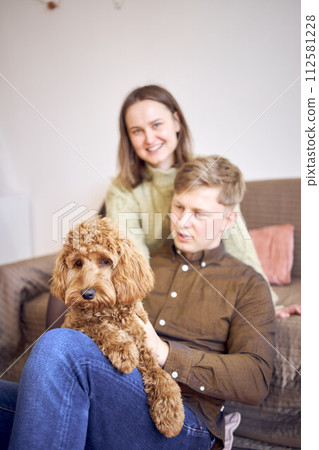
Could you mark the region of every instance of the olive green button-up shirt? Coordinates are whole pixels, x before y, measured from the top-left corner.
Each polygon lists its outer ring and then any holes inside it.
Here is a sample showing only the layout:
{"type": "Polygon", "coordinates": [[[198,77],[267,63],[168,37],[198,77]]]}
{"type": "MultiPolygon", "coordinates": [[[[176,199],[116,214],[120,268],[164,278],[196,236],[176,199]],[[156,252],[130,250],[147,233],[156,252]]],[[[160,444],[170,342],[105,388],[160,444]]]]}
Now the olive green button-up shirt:
{"type": "Polygon", "coordinates": [[[151,265],[155,275],[155,288],[143,302],[151,322],[161,338],[169,343],[169,353],[164,368],[180,385],[184,402],[206,425],[210,432],[220,440],[224,441],[224,421],[222,412],[225,400],[237,401],[250,404],[259,404],[267,395],[272,374],[274,351],[274,335],[275,329],[274,310],[268,286],[263,277],[251,268],[225,252],[223,243],[217,248],[194,254],[190,262],[173,247],[169,246],[151,252],[151,265]]]}

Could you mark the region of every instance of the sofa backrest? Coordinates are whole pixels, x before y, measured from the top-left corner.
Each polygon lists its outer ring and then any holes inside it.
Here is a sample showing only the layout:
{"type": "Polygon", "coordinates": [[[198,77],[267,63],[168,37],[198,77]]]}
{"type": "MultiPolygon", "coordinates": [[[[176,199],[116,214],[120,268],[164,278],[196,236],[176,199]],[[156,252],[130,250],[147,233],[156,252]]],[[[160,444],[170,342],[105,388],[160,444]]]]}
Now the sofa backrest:
{"type": "Polygon", "coordinates": [[[298,177],[293,179],[278,179],[272,180],[250,181],[246,183],[247,190],[243,201],[241,204],[241,210],[247,225],[248,229],[260,228],[265,226],[283,224],[288,223],[294,225],[295,229],[294,234],[294,261],[292,271],[292,277],[300,277],[301,271],[301,181],[298,177]]]}

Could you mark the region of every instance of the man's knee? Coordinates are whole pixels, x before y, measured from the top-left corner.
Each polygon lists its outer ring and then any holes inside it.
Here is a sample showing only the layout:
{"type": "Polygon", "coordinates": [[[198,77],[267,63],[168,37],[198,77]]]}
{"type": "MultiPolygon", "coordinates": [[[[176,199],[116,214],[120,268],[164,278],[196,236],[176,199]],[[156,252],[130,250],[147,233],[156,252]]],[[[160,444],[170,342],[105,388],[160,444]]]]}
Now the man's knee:
{"type": "Polygon", "coordinates": [[[42,335],[36,343],[32,351],[29,359],[39,359],[43,362],[46,360],[51,363],[54,361],[73,360],[78,360],[78,358],[86,356],[86,355],[91,356],[96,353],[97,355],[101,353],[95,343],[88,337],[82,333],[72,329],[60,328],[51,330],[42,335]]]}

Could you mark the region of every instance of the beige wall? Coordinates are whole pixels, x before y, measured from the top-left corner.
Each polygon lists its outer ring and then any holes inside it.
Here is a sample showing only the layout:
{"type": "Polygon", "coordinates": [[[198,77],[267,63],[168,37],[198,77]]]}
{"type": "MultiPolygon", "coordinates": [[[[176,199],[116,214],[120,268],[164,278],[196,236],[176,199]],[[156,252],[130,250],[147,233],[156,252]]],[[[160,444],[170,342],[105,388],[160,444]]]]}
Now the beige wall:
{"type": "MultiPolygon", "coordinates": [[[[148,83],[162,84],[174,94],[183,108],[193,134],[196,152],[203,154],[224,153],[241,167],[247,180],[300,176],[300,34],[300,1],[293,0],[125,0],[121,9],[115,9],[113,0],[62,0],[57,10],[49,11],[41,1],[1,0],[0,5],[0,96],[0,143],[1,153],[0,194],[24,194],[29,200],[34,256],[56,251],[61,244],[52,240],[51,219],[54,213],[72,202],[92,209],[99,208],[108,185],[108,179],[116,174],[117,116],[123,97],[134,87],[148,83]]],[[[1,246],[7,243],[3,236],[1,246]]]]}

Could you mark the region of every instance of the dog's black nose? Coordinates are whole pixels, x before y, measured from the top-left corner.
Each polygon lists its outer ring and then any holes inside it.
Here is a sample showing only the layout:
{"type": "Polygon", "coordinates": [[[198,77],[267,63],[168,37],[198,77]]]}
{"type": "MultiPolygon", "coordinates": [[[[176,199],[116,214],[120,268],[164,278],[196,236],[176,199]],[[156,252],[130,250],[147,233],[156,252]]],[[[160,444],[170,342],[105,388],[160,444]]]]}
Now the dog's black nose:
{"type": "Polygon", "coordinates": [[[85,289],[87,290],[82,290],[81,293],[82,297],[86,300],[90,300],[94,298],[96,291],[95,289],[85,289]]]}

